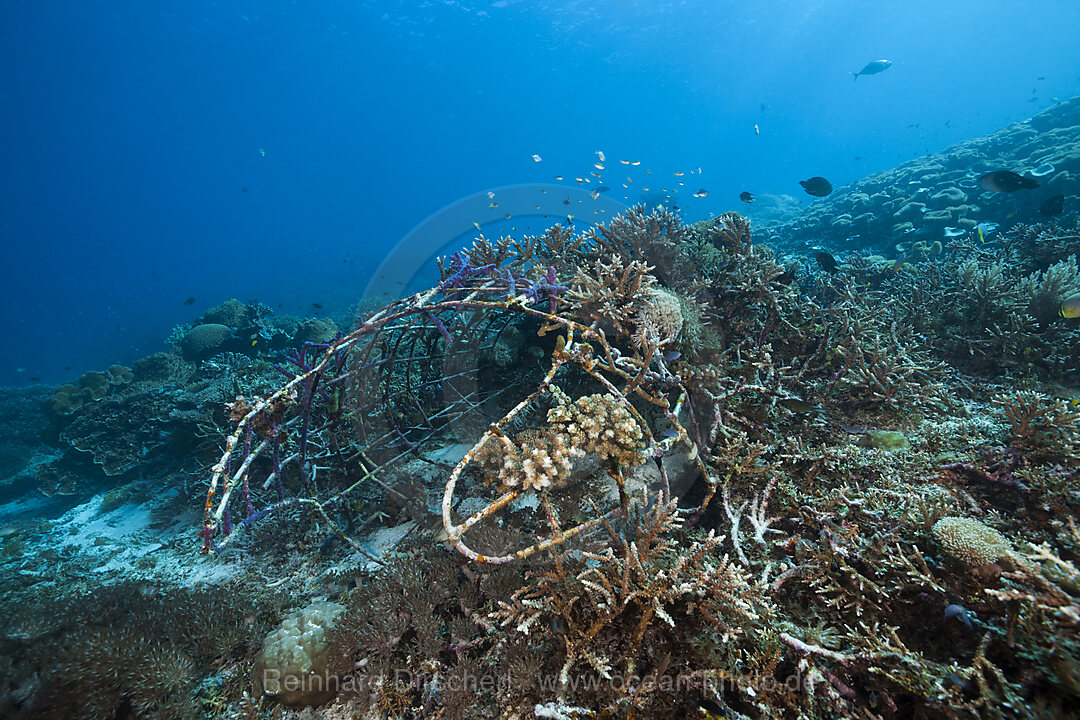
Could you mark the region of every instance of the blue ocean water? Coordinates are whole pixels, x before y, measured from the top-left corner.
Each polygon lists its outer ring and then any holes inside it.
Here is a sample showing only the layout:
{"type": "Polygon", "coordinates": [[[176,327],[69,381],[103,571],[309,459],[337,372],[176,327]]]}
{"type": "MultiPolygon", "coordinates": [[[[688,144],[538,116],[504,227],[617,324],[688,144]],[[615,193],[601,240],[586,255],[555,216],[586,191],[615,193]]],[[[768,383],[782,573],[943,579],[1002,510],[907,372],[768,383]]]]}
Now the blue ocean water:
{"type": "Polygon", "coordinates": [[[492,187],[587,177],[602,149],[613,194],[623,191],[617,159],[641,161],[624,199],[636,202],[650,169],[663,187],[685,181],[680,206],[688,221],[739,207],[739,192],[790,194],[807,203],[797,181],[822,174],[838,186],[1021,119],[1078,92],[1080,4],[1062,1],[834,2],[528,2],[515,0],[415,2],[74,2],[6,0],[0,9],[0,232],[3,244],[0,384],[60,383],[90,369],[132,360],[162,348],[172,327],[231,297],[260,301],[282,313],[342,312],[360,296],[384,254],[417,223],[462,197],[492,187]],[[850,73],[881,57],[895,63],[887,72],[853,81],[850,73]]]}

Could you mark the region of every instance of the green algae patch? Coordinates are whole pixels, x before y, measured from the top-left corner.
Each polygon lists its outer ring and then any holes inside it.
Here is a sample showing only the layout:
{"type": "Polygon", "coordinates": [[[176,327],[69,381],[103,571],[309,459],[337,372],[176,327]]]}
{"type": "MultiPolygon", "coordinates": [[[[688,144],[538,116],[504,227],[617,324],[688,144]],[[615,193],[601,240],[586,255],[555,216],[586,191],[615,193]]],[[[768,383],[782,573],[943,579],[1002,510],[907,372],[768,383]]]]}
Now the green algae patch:
{"type": "Polygon", "coordinates": [[[910,447],[907,437],[901,431],[885,430],[868,430],[860,439],[860,445],[868,448],[892,451],[906,449],[910,447]]]}

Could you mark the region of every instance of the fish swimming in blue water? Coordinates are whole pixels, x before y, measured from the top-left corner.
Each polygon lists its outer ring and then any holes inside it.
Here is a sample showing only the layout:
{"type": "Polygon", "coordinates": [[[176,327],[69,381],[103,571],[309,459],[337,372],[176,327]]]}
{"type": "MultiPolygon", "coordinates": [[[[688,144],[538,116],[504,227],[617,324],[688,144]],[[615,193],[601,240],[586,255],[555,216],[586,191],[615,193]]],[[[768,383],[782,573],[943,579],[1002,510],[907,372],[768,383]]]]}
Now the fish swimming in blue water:
{"type": "Polygon", "coordinates": [[[808,194],[817,197],[825,197],[831,193],[833,189],[831,184],[826,178],[819,176],[815,176],[805,180],[798,182],[808,194]]]}
{"type": "Polygon", "coordinates": [[[857,81],[858,76],[863,75],[875,75],[880,73],[891,67],[892,62],[888,60],[882,59],[867,63],[859,72],[851,73],[854,77],[854,81],[857,81]]]}

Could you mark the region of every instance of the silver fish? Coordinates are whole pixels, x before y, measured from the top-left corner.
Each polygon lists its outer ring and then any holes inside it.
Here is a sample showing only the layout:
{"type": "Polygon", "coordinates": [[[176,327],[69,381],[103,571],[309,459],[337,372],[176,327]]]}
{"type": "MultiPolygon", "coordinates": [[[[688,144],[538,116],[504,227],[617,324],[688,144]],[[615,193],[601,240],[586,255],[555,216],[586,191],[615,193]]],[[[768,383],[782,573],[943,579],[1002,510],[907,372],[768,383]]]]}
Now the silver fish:
{"type": "Polygon", "coordinates": [[[857,77],[861,75],[873,75],[878,74],[891,67],[892,62],[888,60],[883,59],[871,62],[867,64],[858,72],[851,74],[854,76],[854,80],[857,81],[857,77]]]}

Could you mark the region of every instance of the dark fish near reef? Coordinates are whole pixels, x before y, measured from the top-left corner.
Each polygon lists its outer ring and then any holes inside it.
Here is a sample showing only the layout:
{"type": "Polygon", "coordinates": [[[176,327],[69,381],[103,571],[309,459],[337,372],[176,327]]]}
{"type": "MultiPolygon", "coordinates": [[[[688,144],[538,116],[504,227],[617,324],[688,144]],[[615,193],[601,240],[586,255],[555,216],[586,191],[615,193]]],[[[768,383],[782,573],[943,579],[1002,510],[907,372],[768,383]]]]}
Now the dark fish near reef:
{"type": "Polygon", "coordinates": [[[193,296],[189,296],[183,303],[184,306],[188,306],[192,305],[196,302],[196,298],[193,296]]]}
{"type": "Polygon", "coordinates": [[[813,256],[820,267],[824,270],[830,273],[837,272],[839,268],[835,258],[829,253],[821,251],[813,252],[813,256]]]}
{"type": "Polygon", "coordinates": [[[754,198],[753,194],[747,191],[743,191],[739,196],[740,200],[746,203],[753,203],[755,198],[754,198]]]}
{"type": "Polygon", "coordinates": [[[989,172],[979,178],[980,185],[985,191],[994,192],[1013,192],[1023,189],[1034,189],[1040,185],[1036,179],[1022,176],[1014,172],[1006,170],[989,172]]]}
{"type": "Polygon", "coordinates": [[[867,63],[859,72],[851,73],[854,77],[854,81],[857,81],[857,77],[861,75],[873,75],[878,74],[888,69],[892,64],[892,62],[888,60],[883,59],[867,63]]]}
{"type": "Polygon", "coordinates": [[[830,194],[833,189],[830,182],[822,176],[815,176],[805,180],[798,182],[808,194],[817,197],[824,197],[830,194]]]}
{"type": "Polygon", "coordinates": [[[786,285],[790,284],[795,278],[796,267],[794,266],[784,271],[781,275],[780,275],[775,278],[775,282],[786,285]]]}
{"type": "Polygon", "coordinates": [[[312,308],[319,310],[320,310],[324,307],[321,304],[313,302],[314,303],[311,303],[312,308]]]}
{"type": "Polygon", "coordinates": [[[820,413],[824,412],[822,408],[797,398],[785,398],[777,402],[777,404],[794,413],[801,414],[820,413]]]}
{"type": "Polygon", "coordinates": [[[840,423],[838,426],[845,432],[849,434],[856,435],[866,434],[868,428],[864,425],[849,425],[840,423]]]}
{"type": "Polygon", "coordinates": [[[702,198],[706,197],[710,192],[706,189],[700,189],[692,194],[693,197],[698,198],[702,198]]]}
{"type": "Polygon", "coordinates": [[[964,624],[968,629],[972,629],[973,625],[970,618],[968,610],[963,606],[956,604],[950,604],[945,608],[944,615],[945,620],[956,619],[964,624]]]}
{"type": "Polygon", "coordinates": [[[1063,210],[1065,196],[1061,194],[1048,198],[1041,206],[1039,211],[1043,216],[1052,217],[1061,214],[1063,210]]]}
{"type": "Polygon", "coordinates": [[[1080,317],[1080,294],[1076,294],[1068,298],[1062,302],[1059,312],[1061,317],[1070,319],[1080,317]]]}

